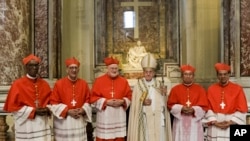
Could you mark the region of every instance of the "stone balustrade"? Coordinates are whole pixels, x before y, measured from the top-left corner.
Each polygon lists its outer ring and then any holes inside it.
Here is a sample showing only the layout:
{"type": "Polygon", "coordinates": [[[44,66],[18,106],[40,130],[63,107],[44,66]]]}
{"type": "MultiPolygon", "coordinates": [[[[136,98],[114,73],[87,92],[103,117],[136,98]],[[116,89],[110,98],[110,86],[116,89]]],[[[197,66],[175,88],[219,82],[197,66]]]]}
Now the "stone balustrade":
{"type": "Polygon", "coordinates": [[[6,140],[10,141],[11,140],[11,136],[13,136],[8,134],[8,130],[12,130],[10,129],[11,127],[7,124],[6,119],[8,115],[9,117],[10,113],[7,113],[3,111],[3,108],[4,104],[8,91],[10,87],[11,86],[0,86],[0,141],[8,141],[6,140]]]}

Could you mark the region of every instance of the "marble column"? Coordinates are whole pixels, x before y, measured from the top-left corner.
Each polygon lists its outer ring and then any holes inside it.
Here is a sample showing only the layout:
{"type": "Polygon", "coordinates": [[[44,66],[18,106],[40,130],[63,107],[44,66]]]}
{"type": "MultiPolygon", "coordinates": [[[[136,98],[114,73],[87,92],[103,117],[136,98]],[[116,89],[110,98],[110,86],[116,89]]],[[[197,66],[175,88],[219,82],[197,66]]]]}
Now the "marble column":
{"type": "Polygon", "coordinates": [[[30,4],[31,5],[29,0],[1,0],[0,3],[0,44],[1,49],[0,58],[0,64],[1,68],[0,75],[0,85],[7,85],[11,84],[11,82],[22,75],[24,70],[23,71],[23,66],[21,61],[23,57],[27,55],[29,52],[31,47],[30,46],[30,10],[30,4]]]}
{"type": "Polygon", "coordinates": [[[90,0],[63,0],[62,15],[62,69],[62,73],[64,77],[66,75],[66,71],[64,60],[70,57],[76,57],[80,62],[80,68],[79,77],[85,79],[88,83],[92,83],[94,77],[93,72],[94,60],[94,53],[93,55],[94,49],[94,1],[90,0]]]}
{"type": "Polygon", "coordinates": [[[211,78],[216,78],[214,68],[214,64],[219,61],[220,47],[220,10],[221,6],[220,4],[220,0],[182,0],[180,4],[181,9],[180,13],[181,17],[180,16],[181,21],[180,25],[181,47],[181,64],[188,64],[193,65],[197,69],[196,74],[196,81],[207,82],[211,81],[211,78]]]}

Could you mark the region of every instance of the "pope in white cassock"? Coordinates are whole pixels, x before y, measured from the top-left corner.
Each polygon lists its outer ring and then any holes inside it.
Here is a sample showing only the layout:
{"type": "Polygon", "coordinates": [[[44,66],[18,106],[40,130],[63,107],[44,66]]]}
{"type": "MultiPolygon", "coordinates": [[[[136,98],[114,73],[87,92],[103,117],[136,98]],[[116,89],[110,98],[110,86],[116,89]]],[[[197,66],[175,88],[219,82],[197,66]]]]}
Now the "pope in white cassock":
{"type": "Polygon", "coordinates": [[[144,77],[140,79],[139,78],[137,83],[133,89],[132,97],[132,101],[130,109],[129,117],[128,136],[127,140],[130,141],[172,141],[171,130],[170,115],[166,107],[166,102],[167,98],[166,93],[167,91],[165,87],[162,87],[162,84],[156,80],[155,75],[155,71],[157,64],[156,60],[152,54],[147,54],[142,60],[141,64],[143,69],[143,73],[144,77]]]}

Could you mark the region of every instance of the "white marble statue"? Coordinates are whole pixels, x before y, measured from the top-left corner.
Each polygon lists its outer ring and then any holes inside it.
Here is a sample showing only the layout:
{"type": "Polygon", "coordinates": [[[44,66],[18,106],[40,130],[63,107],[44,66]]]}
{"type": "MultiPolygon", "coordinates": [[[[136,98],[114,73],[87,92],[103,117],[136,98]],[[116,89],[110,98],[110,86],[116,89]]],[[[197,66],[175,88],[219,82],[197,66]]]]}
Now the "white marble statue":
{"type": "Polygon", "coordinates": [[[127,54],[127,60],[129,67],[133,68],[137,68],[140,69],[141,67],[141,61],[143,57],[147,54],[146,49],[145,50],[144,46],[141,46],[141,42],[139,39],[137,42],[137,46],[130,48],[127,54]]]}

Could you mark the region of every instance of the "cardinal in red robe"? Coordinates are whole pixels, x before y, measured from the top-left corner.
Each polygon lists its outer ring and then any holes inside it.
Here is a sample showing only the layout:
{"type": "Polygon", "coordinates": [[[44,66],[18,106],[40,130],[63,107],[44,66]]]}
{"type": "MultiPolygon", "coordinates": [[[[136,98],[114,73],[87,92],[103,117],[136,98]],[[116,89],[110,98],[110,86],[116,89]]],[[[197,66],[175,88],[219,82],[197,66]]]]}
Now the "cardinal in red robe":
{"type": "Polygon", "coordinates": [[[174,116],[173,125],[173,141],[204,141],[203,128],[202,123],[202,119],[204,116],[208,108],[208,101],[206,95],[206,91],[201,85],[194,83],[194,75],[195,69],[193,66],[189,65],[182,65],[181,68],[183,83],[177,85],[172,88],[168,99],[167,105],[169,109],[171,114],[174,116]]]}
{"type": "Polygon", "coordinates": [[[49,103],[49,98],[51,93],[51,89],[49,85],[46,81],[39,77],[38,73],[39,67],[39,63],[42,61],[36,56],[32,54],[24,58],[23,61],[27,74],[24,76],[14,81],[8,93],[6,101],[3,109],[8,112],[12,112],[15,122],[15,141],[29,141],[34,140],[51,141],[51,134],[49,122],[50,112],[48,108],[46,107],[49,103]],[[34,127],[40,127],[38,128],[32,128],[34,127]]]}
{"type": "Polygon", "coordinates": [[[50,108],[54,116],[54,127],[55,139],[58,140],[83,141],[87,141],[87,137],[86,130],[87,123],[92,121],[92,110],[89,101],[90,95],[90,91],[87,82],[77,76],[79,71],[80,62],[76,58],[68,58],[65,62],[66,66],[67,76],[58,80],[55,84],[52,93],[50,100],[51,105],[50,108]]]}
{"type": "Polygon", "coordinates": [[[229,134],[230,136],[230,125],[235,124],[246,124],[246,115],[248,110],[246,97],[244,92],[241,86],[237,84],[230,81],[229,82],[230,72],[230,66],[224,63],[216,63],[215,68],[219,82],[217,83],[212,84],[208,89],[207,95],[209,103],[209,109],[204,120],[204,122],[208,124],[207,132],[208,136],[208,140],[217,141],[221,140],[225,141],[229,141],[230,139],[229,134]]]}
{"type": "Polygon", "coordinates": [[[124,137],[126,136],[126,111],[130,104],[132,93],[132,91],[129,85],[127,80],[119,75],[119,70],[118,66],[119,62],[118,60],[112,57],[107,57],[104,61],[107,67],[107,73],[100,77],[96,79],[94,83],[92,88],[91,103],[93,103],[97,110],[96,128],[95,131],[96,137],[96,141],[124,141],[124,137]]]}

